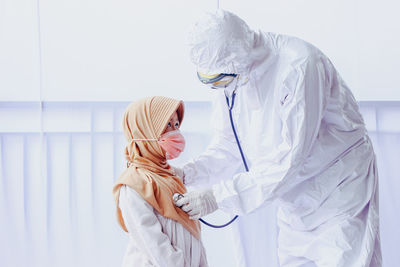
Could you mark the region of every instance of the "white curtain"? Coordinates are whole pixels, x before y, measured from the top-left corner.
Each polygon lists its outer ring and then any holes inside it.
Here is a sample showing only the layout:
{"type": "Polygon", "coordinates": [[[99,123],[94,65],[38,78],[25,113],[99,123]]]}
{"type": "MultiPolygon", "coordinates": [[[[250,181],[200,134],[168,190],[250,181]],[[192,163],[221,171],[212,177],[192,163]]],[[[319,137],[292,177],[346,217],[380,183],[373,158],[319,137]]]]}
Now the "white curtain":
{"type": "MultiPolygon", "coordinates": [[[[89,266],[120,266],[128,239],[116,223],[114,202],[111,192],[113,183],[124,168],[123,152],[125,141],[121,132],[121,121],[122,113],[128,102],[46,102],[41,105],[37,102],[2,102],[0,106],[0,267],[89,266]]],[[[380,177],[380,198],[381,232],[384,263],[387,267],[397,266],[400,259],[398,248],[400,241],[400,217],[397,213],[400,209],[400,183],[398,176],[400,169],[400,102],[361,102],[360,106],[377,154],[380,177]]],[[[187,140],[187,150],[173,164],[179,165],[202,152],[210,140],[211,130],[209,124],[211,106],[209,102],[186,102],[187,111],[183,125],[183,132],[187,140]]],[[[220,230],[203,227],[203,238],[211,266],[236,266],[230,228],[220,230]]],[[[259,259],[269,259],[261,266],[276,266],[276,258],[273,254],[276,237],[271,234],[276,232],[272,207],[269,218],[266,222],[254,219],[254,226],[269,232],[271,238],[267,242],[250,237],[243,246],[249,251],[256,253],[264,252],[259,259]]],[[[229,216],[219,212],[206,218],[217,223],[224,222],[229,216]]]]}

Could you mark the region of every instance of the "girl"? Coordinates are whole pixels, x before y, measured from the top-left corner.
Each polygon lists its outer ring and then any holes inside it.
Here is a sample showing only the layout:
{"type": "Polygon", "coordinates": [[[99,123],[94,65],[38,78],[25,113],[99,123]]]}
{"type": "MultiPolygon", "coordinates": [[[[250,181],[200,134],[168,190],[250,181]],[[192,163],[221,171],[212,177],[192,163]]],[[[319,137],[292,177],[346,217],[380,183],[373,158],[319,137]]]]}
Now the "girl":
{"type": "Polygon", "coordinates": [[[191,220],[185,212],[175,206],[172,198],[175,193],[185,194],[186,189],[172,167],[168,164],[167,160],[175,158],[183,151],[185,142],[179,130],[184,114],[184,106],[182,101],[163,97],[151,97],[130,104],[125,112],[123,122],[123,132],[129,142],[124,153],[128,162],[127,168],[118,179],[113,189],[114,196],[117,206],[117,214],[118,220],[123,230],[129,233],[130,241],[123,262],[124,267],[145,266],[198,267],[208,266],[204,249],[200,237],[200,226],[198,222],[191,220]]]}

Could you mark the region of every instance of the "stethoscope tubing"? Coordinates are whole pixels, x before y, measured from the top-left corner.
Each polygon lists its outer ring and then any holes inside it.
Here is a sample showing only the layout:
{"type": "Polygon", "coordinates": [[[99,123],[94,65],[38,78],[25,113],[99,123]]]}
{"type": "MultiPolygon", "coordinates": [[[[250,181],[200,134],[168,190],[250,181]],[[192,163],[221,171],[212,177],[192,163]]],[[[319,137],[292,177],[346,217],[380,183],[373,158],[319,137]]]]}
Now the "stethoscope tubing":
{"type": "MultiPolygon", "coordinates": [[[[237,135],[232,116],[232,110],[234,106],[235,97],[236,95],[235,90],[232,95],[232,100],[230,105],[229,102],[229,98],[230,97],[226,96],[226,100],[229,111],[230,120],[232,128],[235,138],[241,156],[246,172],[250,171],[249,170],[247,163],[245,159],[244,154],[237,135]]],[[[204,220],[200,218],[199,220],[204,224],[210,227],[215,228],[222,228],[227,226],[234,222],[239,216],[235,215],[230,221],[224,224],[220,225],[216,225],[209,223],[204,220]]]]}

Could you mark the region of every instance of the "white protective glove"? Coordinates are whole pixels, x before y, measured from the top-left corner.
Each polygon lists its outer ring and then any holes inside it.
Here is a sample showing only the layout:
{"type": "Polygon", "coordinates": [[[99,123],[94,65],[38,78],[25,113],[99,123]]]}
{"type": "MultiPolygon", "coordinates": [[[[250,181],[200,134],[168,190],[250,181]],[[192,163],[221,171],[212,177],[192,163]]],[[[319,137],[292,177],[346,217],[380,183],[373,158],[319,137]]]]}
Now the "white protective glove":
{"type": "Polygon", "coordinates": [[[212,190],[208,189],[204,190],[194,191],[183,194],[183,197],[178,198],[174,201],[176,206],[179,207],[188,214],[190,219],[195,220],[200,218],[213,212],[218,209],[217,203],[212,190]]]}

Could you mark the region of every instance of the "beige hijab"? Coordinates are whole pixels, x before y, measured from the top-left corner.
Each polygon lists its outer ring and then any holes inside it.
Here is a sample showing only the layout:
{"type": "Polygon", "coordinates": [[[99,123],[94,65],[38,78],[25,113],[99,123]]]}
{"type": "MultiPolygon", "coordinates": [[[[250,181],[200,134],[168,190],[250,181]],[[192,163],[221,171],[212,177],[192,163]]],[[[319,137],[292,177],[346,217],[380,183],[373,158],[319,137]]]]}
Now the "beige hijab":
{"type": "Polygon", "coordinates": [[[124,134],[129,143],[126,148],[125,153],[128,162],[127,168],[119,178],[113,188],[113,192],[117,207],[117,217],[120,224],[124,231],[128,232],[123,220],[122,214],[119,208],[119,199],[120,189],[122,185],[127,185],[133,189],[159,213],[163,216],[175,220],[181,224],[194,236],[200,240],[200,226],[198,222],[191,220],[185,212],[175,206],[172,199],[173,193],[185,193],[186,189],[182,182],[174,173],[171,167],[166,160],[165,153],[158,144],[157,140],[166,128],[168,122],[175,111],[177,111],[179,120],[182,121],[184,114],[184,107],[182,101],[169,98],[156,96],[140,100],[129,105],[125,112],[123,122],[123,128],[124,134]],[[151,141],[137,140],[138,139],[155,139],[151,141]]]}

